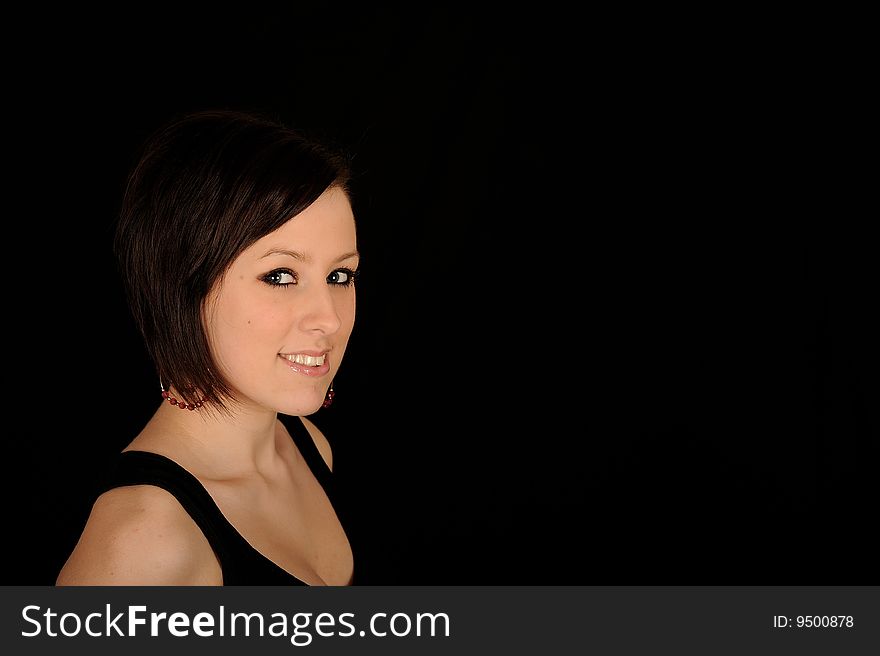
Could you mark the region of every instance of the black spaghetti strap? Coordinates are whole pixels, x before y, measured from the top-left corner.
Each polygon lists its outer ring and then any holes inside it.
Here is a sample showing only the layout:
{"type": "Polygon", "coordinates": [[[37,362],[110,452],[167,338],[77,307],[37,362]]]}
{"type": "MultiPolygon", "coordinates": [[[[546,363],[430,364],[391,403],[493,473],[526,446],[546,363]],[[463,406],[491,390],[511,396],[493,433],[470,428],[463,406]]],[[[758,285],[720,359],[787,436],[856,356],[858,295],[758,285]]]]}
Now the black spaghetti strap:
{"type": "Polygon", "coordinates": [[[334,500],[333,495],[333,484],[332,473],[316,445],[313,438],[305,426],[300,417],[290,417],[290,422],[284,422],[292,439],[315,477],[324,489],[332,504],[334,500]]]}

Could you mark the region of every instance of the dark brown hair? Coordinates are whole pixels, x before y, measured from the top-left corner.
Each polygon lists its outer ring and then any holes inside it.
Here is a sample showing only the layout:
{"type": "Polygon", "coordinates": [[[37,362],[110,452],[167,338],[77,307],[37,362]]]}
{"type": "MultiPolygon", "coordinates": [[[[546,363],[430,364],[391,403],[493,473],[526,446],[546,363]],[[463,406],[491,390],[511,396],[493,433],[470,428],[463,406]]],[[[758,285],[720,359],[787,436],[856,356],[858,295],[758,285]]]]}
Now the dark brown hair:
{"type": "Polygon", "coordinates": [[[349,193],[349,158],[336,149],[261,115],[228,110],[194,112],[167,123],[146,141],[139,161],[130,174],[122,202],[114,247],[131,310],[164,385],[173,384],[181,400],[190,404],[203,399],[223,410],[224,400],[234,398],[228,382],[217,371],[204,327],[203,308],[207,296],[238,255],[257,240],[274,231],[309,206],[327,189],[336,185],[349,193]]]}

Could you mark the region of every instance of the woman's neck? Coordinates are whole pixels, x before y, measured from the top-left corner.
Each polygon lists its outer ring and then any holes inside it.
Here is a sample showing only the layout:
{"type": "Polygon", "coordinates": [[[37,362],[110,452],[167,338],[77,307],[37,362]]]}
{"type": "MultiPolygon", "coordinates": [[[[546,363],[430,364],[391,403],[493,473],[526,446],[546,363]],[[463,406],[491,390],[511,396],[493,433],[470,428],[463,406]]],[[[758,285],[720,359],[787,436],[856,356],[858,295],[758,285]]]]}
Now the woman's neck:
{"type": "Polygon", "coordinates": [[[183,410],[164,402],[128,448],[155,451],[179,461],[186,460],[192,466],[198,468],[203,476],[218,479],[227,479],[241,477],[256,473],[269,473],[276,469],[279,462],[277,413],[260,407],[233,405],[229,414],[204,408],[195,411],[183,410]]]}

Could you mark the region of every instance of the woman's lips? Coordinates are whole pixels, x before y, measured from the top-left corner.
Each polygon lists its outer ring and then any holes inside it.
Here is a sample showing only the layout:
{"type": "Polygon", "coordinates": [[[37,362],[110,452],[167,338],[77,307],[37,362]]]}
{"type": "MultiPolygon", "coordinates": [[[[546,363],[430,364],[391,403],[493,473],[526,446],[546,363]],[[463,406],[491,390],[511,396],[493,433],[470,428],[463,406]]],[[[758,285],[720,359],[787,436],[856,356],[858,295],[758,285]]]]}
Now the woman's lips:
{"type": "Polygon", "coordinates": [[[319,377],[327,374],[330,370],[330,364],[327,352],[298,352],[300,353],[279,354],[279,356],[288,367],[295,372],[306,376],[319,377]]]}

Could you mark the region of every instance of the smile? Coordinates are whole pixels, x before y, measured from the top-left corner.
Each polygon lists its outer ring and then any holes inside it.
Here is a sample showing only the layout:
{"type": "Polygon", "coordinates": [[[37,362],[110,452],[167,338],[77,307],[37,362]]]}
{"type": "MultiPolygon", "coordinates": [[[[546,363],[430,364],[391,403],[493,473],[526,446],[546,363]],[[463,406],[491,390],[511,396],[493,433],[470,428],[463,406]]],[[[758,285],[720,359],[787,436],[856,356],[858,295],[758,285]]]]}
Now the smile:
{"type": "Polygon", "coordinates": [[[292,363],[310,366],[319,366],[323,365],[326,359],[326,354],[322,354],[318,356],[314,356],[297,353],[298,354],[281,354],[282,357],[292,363]]]}
{"type": "Polygon", "coordinates": [[[326,352],[315,355],[306,353],[294,353],[290,354],[280,353],[279,356],[282,360],[293,372],[310,377],[318,377],[326,375],[330,372],[330,363],[326,352]]]}

